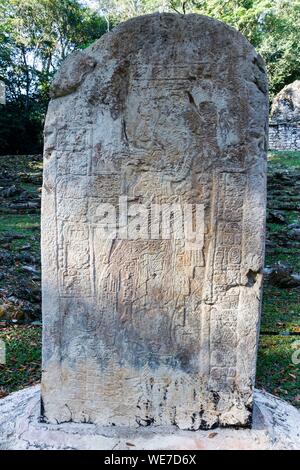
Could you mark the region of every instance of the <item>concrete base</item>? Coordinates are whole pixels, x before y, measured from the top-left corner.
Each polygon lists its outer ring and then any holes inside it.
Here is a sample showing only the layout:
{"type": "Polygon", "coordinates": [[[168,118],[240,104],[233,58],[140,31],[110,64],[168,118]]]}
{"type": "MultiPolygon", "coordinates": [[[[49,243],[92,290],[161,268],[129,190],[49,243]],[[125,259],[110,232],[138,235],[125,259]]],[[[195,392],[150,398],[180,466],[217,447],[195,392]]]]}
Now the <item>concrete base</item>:
{"type": "Polygon", "coordinates": [[[50,425],[39,422],[40,398],[40,391],[39,386],[34,386],[12,394],[0,400],[0,449],[5,450],[17,449],[32,450],[49,450],[53,449],[64,450],[141,450],[161,450],[248,449],[295,449],[300,450],[300,411],[285,402],[265,392],[255,390],[255,403],[252,429],[245,429],[219,428],[212,431],[182,431],[174,427],[167,428],[155,427],[128,429],[130,428],[102,427],[91,424],[84,424],[66,423],[58,425],[50,425]]]}

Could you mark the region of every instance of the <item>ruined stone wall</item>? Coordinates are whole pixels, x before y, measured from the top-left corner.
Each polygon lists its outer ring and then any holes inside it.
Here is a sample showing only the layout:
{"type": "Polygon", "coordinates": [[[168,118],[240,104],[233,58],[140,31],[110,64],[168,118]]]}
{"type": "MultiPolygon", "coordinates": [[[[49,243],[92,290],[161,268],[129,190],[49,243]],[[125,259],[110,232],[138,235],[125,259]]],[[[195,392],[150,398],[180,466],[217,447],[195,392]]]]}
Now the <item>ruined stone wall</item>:
{"type": "Polygon", "coordinates": [[[296,80],[283,88],[275,97],[272,104],[269,127],[269,146],[270,150],[300,150],[300,80],[296,80]]]}
{"type": "Polygon", "coordinates": [[[282,123],[274,123],[270,122],[269,131],[269,150],[300,150],[300,122],[290,123],[292,122],[282,123]]]}

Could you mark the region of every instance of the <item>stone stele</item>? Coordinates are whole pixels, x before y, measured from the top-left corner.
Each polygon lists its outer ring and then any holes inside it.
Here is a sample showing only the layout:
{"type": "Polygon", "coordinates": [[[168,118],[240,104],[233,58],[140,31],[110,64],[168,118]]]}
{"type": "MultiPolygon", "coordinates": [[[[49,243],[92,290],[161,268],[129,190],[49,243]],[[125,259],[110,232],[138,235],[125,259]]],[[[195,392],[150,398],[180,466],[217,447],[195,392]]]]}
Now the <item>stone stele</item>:
{"type": "Polygon", "coordinates": [[[176,425],[182,429],[207,429],[217,426],[248,426],[251,420],[259,323],[265,228],[265,199],[268,104],[267,77],[262,59],[242,35],[231,27],[207,17],[196,15],[155,14],[135,18],[123,23],[85,50],[73,53],[64,63],[55,78],[45,126],[44,177],[42,204],[42,245],[44,334],[42,392],[42,416],[47,423],[80,422],[121,426],[176,425]],[[196,207],[202,207],[202,224],[198,225],[197,241],[178,237],[174,228],[179,212],[186,206],[192,207],[194,225],[196,207]],[[166,212],[159,214],[158,233],[150,234],[149,214],[142,219],[135,210],[143,205],[163,206],[166,212]],[[114,224],[109,215],[111,207],[121,216],[116,237],[109,230],[114,224]],[[119,197],[127,201],[129,222],[137,229],[129,231],[119,197]],[[162,236],[162,220],[170,217],[170,238],[162,236]]]}

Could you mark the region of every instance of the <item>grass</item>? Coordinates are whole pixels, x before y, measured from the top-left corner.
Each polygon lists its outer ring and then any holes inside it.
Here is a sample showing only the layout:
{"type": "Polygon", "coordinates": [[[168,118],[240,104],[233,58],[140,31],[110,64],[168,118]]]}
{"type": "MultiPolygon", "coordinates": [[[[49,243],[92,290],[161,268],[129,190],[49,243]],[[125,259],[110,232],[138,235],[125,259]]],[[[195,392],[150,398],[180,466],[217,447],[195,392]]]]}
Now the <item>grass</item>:
{"type": "MultiPolygon", "coordinates": [[[[292,358],[298,348],[300,352],[300,336],[284,336],[287,332],[300,333],[300,288],[286,289],[275,287],[265,282],[261,323],[261,331],[266,333],[271,332],[279,333],[278,336],[261,334],[260,338],[257,365],[257,387],[262,388],[273,394],[290,401],[294,405],[300,407],[300,364],[294,364],[292,358]]],[[[300,152],[272,151],[268,157],[270,181],[275,171],[287,171],[295,175],[295,182],[299,183],[300,157],[300,152]]],[[[300,248],[277,246],[272,249],[267,249],[266,256],[266,266],[272,266],[278,262],[291,266],[294,272],[300,273],[300,248]]],[[[290,187],[283,187],[275,201],[272,194],[270,194],[272,207],[276,207],[277,202],[285,199],[291,201],[298,198],[297,187],[292,192],[290,187]]],[[[286,225],[267,223],[267,229],[269,240],[276,240],[276,235],[286,235],[286,225]]],[[[283,212],[288,223],[300,223],[300,212],[291,210],[283,212]]]]}
{"type": "MultiPolygon", "coordinates": [[[[295,343],[300,337],[295,336],[265,335],[260,336],[257,369],[257,387],[262,388],[289,401],[296,406],[300,406],[300,364],[294,364],[292,358],[295,353],[295,343]]],[[[37,326],[16,326],[5,327],[0,325],[0,339],[5,340],[7,347],[7,364],[0,366],[0,393],[5,394],[34,383],[40,379],[41,344],[41,328],[37,326]]],[[[261,332],[276,332],[282,335],[287,332],[300,333],[300,289],[283,289],[266,284],[264,288],[261,332]]],[[[2,214],[0,225],[0,234],[7,231],[17,231],[25,236],[12,242],[12,250],[18,251],[22,245],[28,242],[32,244],[37,254],[39,250],[39,215],[32,214],[26,215],[2,214]]],[[[271,152],[268,159],[269,163],[269,173],[285,170],[298,172],[300,168],[300,152],[271,152]]],[[[289,264],[295,272],[300,273],[300,249],[277,246],[271,250],[267,251],[266,264],[271,266],[279,261],[289,264]]],[[[18,157],[17,170],[20,175],[27,172],[31,174],[41,169],[39,161],[32,160],[18,157]]],[[[285,229],[283,225],[277,224],[268,224],[268,235],[271,239],[280,233],[284,233],[285,229]]],[[[289,223],[296,222],[300,223],[300,216],[299,211],[286,211],[285,215],[289,223]]],[[[21,183],[25,190],[34,192],[38,189],[34,184],[25,182],[21,183]]],[[[279,201],[283,196],[292,199],[296,196],[290,194],[290,188],[286,188],[286,192],[277,196],[279,201]]]]}
{"type": "MultiPolygon", "coordinates": [[[[39,236],[40,228],[40,214],[23,214],[11,213],[7,207],[4,206],[0,208],[0,237],[7,232],[18,232],[24,238],[12,241],[12,251],[18,251],[24,245],[30,243],[34,254],[39,256],[40,248],[39,236]]],[[[39,189],[41,181],[42,161],[41,156],[22,156],[18,155],[12,157],[0,156],[1,169],[4,173],[6,170],[9,174],[13,174],[17,183],[24,190],[31,194],[36,194],[39,189]],[[30,182],[27,181],[29,177],[30,182]]]]}
{"type": "Polygon", "coordinates": [[[23,235],[25,238],[29,236],[34,232],[40,231],[40,215],[34,214],[11,214],[9,215],[1,215],[0,222],[0,235],[10,231],[17,232],[23,235]]]}
{"type": "Polygon", "coordinates": [[[274,151],[269,152],[268,159],[269,163],[275,167],[276,166],[279,168],[283,168],[292,169],[290,168],[300,169],[300,151],[278,151],[272,150],[274,151]]]}
{"type": "MultiPolygon", "coordinates": [[[[31,256],[31,260],[27,261],[26,264],[33,264],[39,266],[40,258],[40,216],[38,208],[35,212],[31,211],[11,209],[11,204],[18,203],[20,194],[24,200],[39,200],[40,193],[41,179],[42,161],[40,156],[11,156],[9,157],[1,156],[0,161],[3,174],[0,178],[0,186],[15,186],[18,191],[11,196],[1,199],[0,210],[0,250],[4,250],[5,256],[14,255],[18,255],[18,259],[14,260],[12,265],[7,265],[4,270],[0,265],[0,319],[8,313],[16,318],[22,318],[24,311],[21,306],[13,307],[15,306],[8,307],[6,298],[14,294],[22,284],[24,289],[24,280],[27,284],[27,288],[38,288],[39,283],[30,284],[28,276],[24,277],[24,271],[21,266],[24,262],[20,262],[24,256],[31,256]],[[20,238],[9,238],[6,242],[5,235],[15,234],[16,232],[20,238]]],[[[31,315],[35,315],[33,309],[31,315]]]]}
{"type": "Polygon", "coordinates": [[[4,214],[6,215],[0,214],[0,237],[8,232],[16,232],[20,235],[22,235],[22,238],[13,240],[12,243],[12,251],[18,251],[24,244],[30,243],[36,254],[39,255],[40,249],[40,214],[4,214]]]}
{"type": "Polygon", "coordinates": [[[11,392],[36,383],[40,380],[41,366],[41,327],[35,326],[19,326],[0,327],[0,340],[4,341],[6,346],[6,364],[0,364],[0,397],[5,395],[11,392]]]}
{"type": "Polygon", "coordinates": [[[295,332],[300,332],[300,293],[299,289],[281,289],[274,286],[266,285],[264,289],[261,328],[263,332],[273,331],[281,333],[286,331],[295,332]]]}
{"type": "Polygon", "coordinates": [[[298,346],[297,343],[297,338],[274,336],[261,336],[259,346],[257,366],[257,379],[256,386],[266,390],[271,393],[291,402],[295,406],[300,407],[300,364],[294,364],[292,358],[297,346],[299,352],[296,356],[300,359],[300,338],[298,346]]]}

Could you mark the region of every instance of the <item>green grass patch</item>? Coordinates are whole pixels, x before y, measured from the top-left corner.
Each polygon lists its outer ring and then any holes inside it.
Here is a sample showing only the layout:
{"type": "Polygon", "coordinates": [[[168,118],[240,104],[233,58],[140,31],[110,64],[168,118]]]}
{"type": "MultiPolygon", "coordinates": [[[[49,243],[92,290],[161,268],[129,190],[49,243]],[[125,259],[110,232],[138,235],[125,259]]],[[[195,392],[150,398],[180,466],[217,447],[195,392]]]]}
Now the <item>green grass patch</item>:
{"type": "Polygon", "coordinates": [[[11,214],[9,215],[1,215],[0,220],[0,233],[12,231],[14,232],[18,231],[21,234],[28,235],[28,231],[35,231],[40,229],[40,214],[11,214]]]}
{"type": "Polygon", "coordinates": [[[283,168],[291,168],[300,169],[300,151],[277,151],[273,150],[269,152],[268,157],[268,162],[270,162],[272,166],[277,166],[283,168]]]}
{"type": "Polygon", "coordinates": [[[0,214],[0,236],[6,233],[13,232],[22,235],[22,238],[15,239],[11,242],[10,247],[11,251],[15,253],[19,253],[24,246],[30,244],[30,252],[35,255],[39,260],[40,256],[40,214],[16,214],[6,215],[0,214]]]}
{"type": "Polygon", "coordinates": [[[267,336],[261,336],[259,345],[257,369],[257,377],[256,386],[282,398],[288,400],[293,404],[300,407],[300,364],[294,364],[292,360],[294,353],[296,360],[299,356],[300,361],[300,339],[293,337],[267,336]],[[299,352],[297,355],[297,349],[299,352]],[[297,340],[299,344],[297,345],[297,340]]]}
{"type": "Polygon", "coordinates": [[[271,266],[278,262],[288,265],[292,267],[294,272],[300,272],[300,248],[293,249],[293,248],[278,247],[270,253],[267,253],[266,257],[266,261],[265,266],[271,266]]]}
{"type": "Polygon", "coordinates": [[[0,364],[0,395],[4,396],[11,392],[36,383],[40,380],[41,362],[41,328],[37,326],[18,326],[0,327],[0,339],[3,340],[6,346],[6,364],[0,364]]]}
{"type": "Polygon", "coordinates": [[[264,289],[262,318],[261,323],[261,330],[267,332],[273,331],[278,332],[283,331],[300,332],[300,289],[282,289],[266,284],[264,289]]]}
{"type": "Polygon", "coordinates": [[[272,235],[273,234],[282,233],[284,230],[283,226],[280,224],[272,223],[268,223],[268,233],[272,235]]]}

